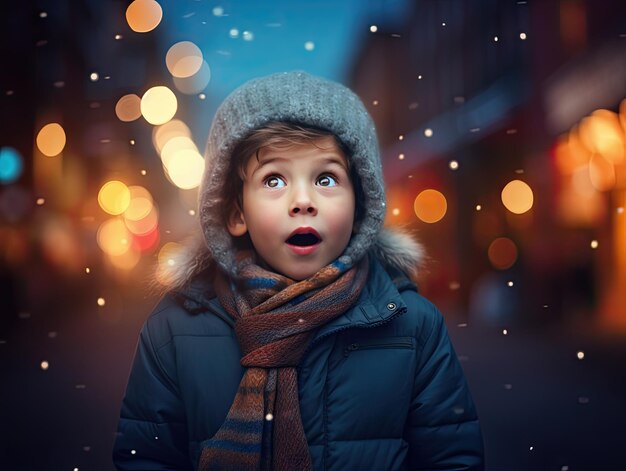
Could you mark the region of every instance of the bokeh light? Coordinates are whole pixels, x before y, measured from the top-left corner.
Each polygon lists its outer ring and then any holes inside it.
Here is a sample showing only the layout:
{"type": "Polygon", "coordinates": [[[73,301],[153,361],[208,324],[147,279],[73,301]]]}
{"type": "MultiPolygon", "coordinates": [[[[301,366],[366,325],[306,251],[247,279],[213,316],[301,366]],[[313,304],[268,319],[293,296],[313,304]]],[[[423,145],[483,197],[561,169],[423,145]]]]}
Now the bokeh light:
{"type": "Polygon", "coordinates": [[[181,151],[188,150],[198,152],[197,146],[195,144],[189,137],[182,136],[170,138],[161,149],[161,159],[165,167],[169,168],[177,153],[181,151]]]}
{"type": "Polygon", "coordinates": [[[204,170],[205,163],[203,158],[197,151],[190,149],[184,149],[175,153],[173,157],[166,168],[166,175],[176,186],[182,189],[190,189],[198,187],[200,184],[204,170]]]}
{"type": "Polygon", "coordinates": [[[575,191],[577,193],[582,196],[589,196],[594,195],[596,191],[590,179],[589,169],[588,166],[577,168],[574,172],[571,179],[572,187],[575,191]]]}
{"type": "Polygon", "coordinates": [[[114,255],[108,254],[108,259],[113,266],[121,270],[132,270],[139,262],[141,258],[140,252],[131,245],[128,250],[124,253],[119,255],[114,255]]]}
{"type": "Polygon", "coordinates": [[[66,135],[62,126],[57,123],[49,123],[42,127],[37,136],[36,141],[37,146],[41,153],[50,157],[56,156],[62,152],[66,143],[66,135]]]}
{"type": "Polygon", "coordinates": [[[155,227],[153,231],[141,235],[133,234],[133,245],[138,251],[145,252],[149,251],[156,247],[159,242],[160,238],[158,227],[155,227]]]}
{"type": "Polygon", "coordinates": [[[106,212],[112,215],[118,215],[126,211],[129,206],[131,198],[131,194],[129,188],[124,183],[114,180],[106,183],[102,186],[98,194],[98,202],[101,208],[106,212]]]}
{"type": "Polygon", "coordinates": [[[182,121],[178,119],[173,119],[164,124],[156,127],[153,130],[152,138],[154,146],[160,154],[163,148],[168,141],[176,137],[184,136],[189,138],[191,137],[191,133],[187,125],[182,121]]]}
{"type": "Polygon", "coordinates": [[[159,219],[158,211],[156,207],[152,205],[150,208],[150,210],[143,218],[136,220],[124,218],[124,223],[130,232],[135,235],[144,235],[149,233],[153,231],[157,228],[159,219]]]}
{"type": "Polygon", "coordinates": [[[417,217],[424,222],[429,223],[433,223],[437,222],[443,218],[447,211],[447,201],[444,195],[439,191],[432,189],[427,189],[418,194],[414,202],[414,210],[417,217]]]}
{"type": "Polygon", "coordinates": [[[118,218],[112,218],[102,223],[99,228],[97,234],[97,242],[102,251],[109,255],[118,256],[123,254],[128,251],[132,241],[132,235],[127,229],[123,221],[118,218]]]}
{"type": "Polygon", "coordinates": [[[82,261],[83,247],[78,240],[73,221],[67,217],[60,215],[54,218],[47,218],[39,230],[39,234],[42,252],[46,260],[57,267],[58,269],[70,272],[80,270],[83,265],[82,261]]]}
{"type": "Polygon", "coordinates": [[[178,106],[176,97],[172,91],[167,87],[163,86],[155,86],[146,91],[142,97],[140,106],[141,112],[144,117],[150,124],[157,125],[163,124],[172,119],[176,112],[178,106]]]}
{"type": "Polygon", "coordinates": [[[124,213],[125,220],[138,221],[146,217],[151,212],[153,205],[153,198],[149,191],[143,187],[139,186],[132,186],[128,187],[130,194],[130,201],[128,206],[124,213]]]}
{"type": "Polygon", "coordinates": [[[206,88],[210,81],[211,77],[211,72],[208,64],[203,60],[198,71],[193,75],[186,77],[173,77],[174,84],[179,91],[188,95],[198,94],[206,88]]]}
{"type": "Polygon", "coordinates": [[[560,138],[557,142],[555,150],[555,157],[557,166],[562,173],[566,175],[570,175],[577,169],[582,166],[586,165],[589,161],[591,155],[587,148],[582,143],[578,132],[578,128],[574,127],[570,132],[560,138]]]}
{"type": "Polygon", "coordinates": [[[191,41],[181,41],[170,47],[166,55],[166,65],[172,77],[183,78],[191,77],[199,71],[203,63],[203,54],[199,47],[191,41]]]}
{"type": "Polygon", "coordinates": [[[488,249],[488,257],[494,268],[502,270],[510,268],[516,261],[518,256],[518,252],[517,247],[511,239],[504,237],[500,237],[492,241],[488,249]]]}
{"type": "Polygon", "coordinates": [[[6,146],[7,147],[0,147],[0,184],[6,184],[14,182],[21,176],[23,169],[23,161],[19,152],[14,148],[6,146]]]}
{"type": "Polygon", "coordinates": [[[162,246],[158,254],[158,262],[156,272],[156,278],[158,282],[164,285],[168,285],[172,282],[175,272],[180,264],[182,263],[184,254],[184,249],[182,245],[174,242],[168,242],[162,246]]]}
{"type": "Polygon", "coordinates": [[[594,154],[589,161],[589,178],[594,188],[599,191],[606,191],[610,190],[615,186],[616,180],[615,169],[613,164],[605,159],[602,154],[594,154]]]}
{"type": "Polygon", "coordinates": [[[520,180],[513,180],[506,185],[502,191],[501,196],[502,204],[511,212],[515,214],[522,214],[528,211],[532,208],[534,198],[532,190],[528,184],[520,180]]]}
{"type": "Polygon", "coordinates": [[[624,159],[624,133],[621,127],[619,118],[617,114],[609,110],[604,109],[600,109],[595,111],[589,116],[583,119],[580,124],[580,132],[581,138],[584,144],[589,150],[600,154],[610,162],[616,164],[621,163],[624,159]]]}
{"type": "Polygon", "coordinates": [[[121,97],[118,101],[115,107],[115,112],[118,118],[119,119],[124,122],[128,122],[133,121],[141,117],[141,98],[135,94],[128,94],[121,97]]]}
{"type": "Polygon", "coordinates": [[[129,25],[133,31],[142,33],[151,31],[159,25],[163,14],[162,9],[158,2],[151,0],[134,0],[128,7],[126,11],[126,18],[129,25]]]}

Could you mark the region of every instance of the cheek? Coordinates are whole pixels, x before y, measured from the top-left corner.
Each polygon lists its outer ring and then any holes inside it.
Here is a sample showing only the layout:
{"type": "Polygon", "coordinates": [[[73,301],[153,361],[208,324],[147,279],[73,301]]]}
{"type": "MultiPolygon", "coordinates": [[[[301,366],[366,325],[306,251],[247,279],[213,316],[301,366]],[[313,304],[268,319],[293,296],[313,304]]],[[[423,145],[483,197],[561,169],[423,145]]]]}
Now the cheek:
{"type": "Polygon", "coordinates": [[[244,206],[244,214],[246,218],[246,222],[251,236],[257,236],[261,238],[266,235],[270,236],[276,232],[284,218],[279,210],[278,205],[261,201],[258,199],[251,200],[247,206],[244,206]]]}
{"type": "Polygon", "coordinates": [[[352,231],[354,219],[354,213],[355,209],[353,200],[348,199],[342,203],[336,204],[329,208],[327,220],[328,227],[334,231],[337,235],[342,234],[349,236],[352,231]]]}

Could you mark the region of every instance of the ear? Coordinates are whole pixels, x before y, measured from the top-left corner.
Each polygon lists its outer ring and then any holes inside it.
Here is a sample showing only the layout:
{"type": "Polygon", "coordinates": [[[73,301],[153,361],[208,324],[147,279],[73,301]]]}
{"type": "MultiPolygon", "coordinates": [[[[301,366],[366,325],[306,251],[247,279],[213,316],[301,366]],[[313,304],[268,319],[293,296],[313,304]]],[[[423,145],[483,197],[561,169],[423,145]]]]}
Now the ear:
{"type": "Polygon", "coordinates": [[[242,212],[238,207],[234,207],[231,212],[227,224],[227,228],[229,232],[232,236],[237,237],[244,235],[247,231],[247,227],[244,216],[242,212]]]}

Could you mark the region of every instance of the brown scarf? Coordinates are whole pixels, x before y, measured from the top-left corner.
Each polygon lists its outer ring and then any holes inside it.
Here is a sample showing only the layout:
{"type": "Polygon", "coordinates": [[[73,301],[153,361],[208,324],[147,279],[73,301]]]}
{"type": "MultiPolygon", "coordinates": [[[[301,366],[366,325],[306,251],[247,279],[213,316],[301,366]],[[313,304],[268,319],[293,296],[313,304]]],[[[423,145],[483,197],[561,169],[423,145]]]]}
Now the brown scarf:
{"type": "Polygon", "coordinates": [[[242,350],[241,364],[246,368],[233,403],[223,424],[214,436],[202,443],[202,451],[198,466],[199,471],[212,470],[310,470],[312,466],[299,408],[297,369],[318,328],[342,314],[355,303],[366,281],[368,273],[367,256],[355,267],[349,267],[336,260],[308,279],[298,282],[265,269],[254,263],[251,253],[243,253],[238,256],[241,278],[236,285],[223,275],[217,275],[215,287],[221,304],[235,321],[235,332],[242,350]]]}

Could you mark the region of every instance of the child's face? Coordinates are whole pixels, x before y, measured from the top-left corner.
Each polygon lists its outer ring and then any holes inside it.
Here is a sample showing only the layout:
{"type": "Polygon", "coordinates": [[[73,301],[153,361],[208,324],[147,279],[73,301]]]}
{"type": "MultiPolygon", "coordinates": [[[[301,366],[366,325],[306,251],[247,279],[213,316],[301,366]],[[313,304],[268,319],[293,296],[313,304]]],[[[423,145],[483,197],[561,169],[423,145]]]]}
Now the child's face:
{"type": "Polygon", "coordinates": [[[254,156],[248,159],[243,187],[243,213],[236,211],[229,220],[228,229],[233,236],[240,236],[248,232],[256,251],[261,258],[276,271],[295,280],[302,280],[309,277],[338,257],[348,245],[352,232],[355,210],[355,194],[348,170],[345,156],[333,138],[329,136],[316,140],[314,144],[304,144],[278,148],[262,147],[258,154],[258,161],[254,156]]]}

